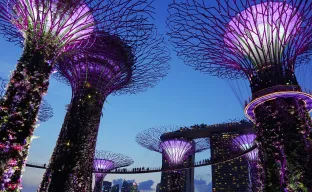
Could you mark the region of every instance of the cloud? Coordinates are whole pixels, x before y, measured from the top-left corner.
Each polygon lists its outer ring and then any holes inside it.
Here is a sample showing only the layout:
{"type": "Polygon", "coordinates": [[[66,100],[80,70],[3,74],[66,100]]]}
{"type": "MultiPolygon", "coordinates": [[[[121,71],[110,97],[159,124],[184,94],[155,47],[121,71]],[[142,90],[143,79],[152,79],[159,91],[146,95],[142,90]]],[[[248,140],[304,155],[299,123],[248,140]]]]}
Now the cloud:
{"type": "Polygon", "coordinates": [[[149,180],[141,182],[138,184],[139,190],[152,190],[152,186],[154,183],[154,181],[152,180],[149,180]]]}
{"type": "MultiPolygon", "coordinates": [[[[148,181],[143,181],[138,184],[138,187],[141,192],[141,190],[146,191],[151,191],[153,190],[152,185],[153,187],[154,181],[152,180],[146,180],[148,181]]],[[[112,185],[120,184],[118,185],[121,187],[124,180],[125,179],[120,178],[119,179],[115,179],[112,181],[112,185]]],[[[131,183],[136,182],[135,179],[131,179],[133,180],[127,180],[128,183],[131,183]]]]}
{"type": "Polygon", "coordinates": [[[194,182],[195,188],[197,192],[211,192],[212,190],[212,186],[211,182],[207,184],[207,182],[205,180],[201,179],[195,179],[194,182]]]}

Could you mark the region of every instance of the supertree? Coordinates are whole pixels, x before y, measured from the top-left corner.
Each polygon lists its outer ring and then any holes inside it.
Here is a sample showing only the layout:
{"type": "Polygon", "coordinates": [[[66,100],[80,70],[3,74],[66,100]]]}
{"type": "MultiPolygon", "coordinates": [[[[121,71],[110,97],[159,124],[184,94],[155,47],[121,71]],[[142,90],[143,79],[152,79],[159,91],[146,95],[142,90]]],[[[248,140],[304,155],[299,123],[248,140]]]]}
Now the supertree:
{"type": "Polygon", "coordinates": [[[165,76],[169,67],[168,62],[170,58],[162,37],[157,34],[153,25],[149,25],[149,6],[145,10],[144,6],[146,1],[135,1],[121,9],[122,13],[127,15],[124,19],[124,26],[120,25],[118,26],[121,33],[112,35],[108,33],[111,25],[115,25],[114,21],[107,21],[107,31],[97,32],[95,40],[91,38],[87,41],[95,42],[92,47],[81,50],[80,54],[68,55],[62,58],[56,66],[57,73],[55,75],[57,79],[70,85],[72,89],[72,98],[55,148],[48,167],[43,177],[39,191],[87,191],[91,190],[92,178],[92,168],[96,142],[103,104],[108,95],[112,94],[137,93],[155,85],[159,79],[165,76]],[[136,20],[132,19],[128,23],[126,19],[136,17],[136,20]],[[140,10],[135,10],[139,7],[144,8],[140,10]]]}
{"type": "MultiPolygon", "coordinates": [[[[150,150],[161,153],[163,156],[163,168],[178,167],[188,166],[190,163],[194,163],[194,159],[193,162],[189,162],[187,159],[194,154],[205,150],[210,147],[208,140],[203,138],[201,139],[189,140],[185,137],[174,138],[168,139],[163,139],[163,136],[170,133],[183,130],[182,127],[174,126],[164,126],[162,127],[156,127],[145,130],[137,134],[136,138],[136,142],[142,146],[150,150]]],[[[179,170],[177,171],[172,171],[168,173],[162,173],[162,188],[171,191],[179,191],[184,189],[186,173],[186,171],[179,170]]]]}
{"type": "MultiPolygon", "coordinates": [[[[53,117],[53,109],[51,105],[44,99],[43,99],[41,104],[40,105],[38,113],[37,120],[38,123],[42,122],[46,122],[53,117]]],[[[8,82],[7,80],[3,79],[0,76],[0,98],[2,98],[5,92],[5,88],[8,82]]]]}
{"type": "Polygon", "coordinates": [[[124,167],[131,165],[134,161],[131,158],[121,154],[108,151],[104,151],[100,150],[102,151],[96,151],[94,162],[95,181],[94,192],[101,192],[104,179],[107,173],[103,173],[103,172],[107,172],[113,169],[124,167]]]}
{"type": "MultiPolygon", "coordinates": [[[[249,191],[254,192],[258,191],[262,191],[262,188],[260,180],[260,173],[257,168],[258,160],[259,162],[258,154],[258,150],[257,148],[246,154],[246,157],[249,165],[248,170],[249,168],[249,191]]],[[[251,134],[247,134],[241,135],[233,139],[233,146],[234,150],[240,150],[245,151],[249,149],[254,146],[256,137],[256,136],[257,135],[249,133],[251,134]]]]}
{"type": "Polygon", "coordinates": [[[239,1],[217,0],[215,7],[208,7],[204,1],[187,0],[182,2],[176,1],[169,6],[170,15],[168,18],[169,34],[177,52],[187,65],[193,66],[196,70],[226,78],[245,78],[249,80],[252,94],[252,100],[245,108],[246,116],[255,123],[259,153],[265,184],[264,191],[280,191],[286,189],[291,191],[312,190],[311,121],[308,112],[311,108],[311,95],[302,92],[294,74],[296,66],[307,63],[311,54],[312,42],[311,34],[312,26],[312,2],[301,0],[243,0],[239,1]]]}
{"type": "Polygon", "coordinates": [[[108,18],[112,20],[119,20],[120,16],[116,14],[110,14],[113,7],[118,7],[114,1],[104,2],[97,0],[79,0],[75,1],[65,0],[0,0],[0,33],[4,35],[9,41],[15,42],[23,46],[23,52],[11,77],[5,94],[0,103],[0,143],[9,143],[11,146],[20,145],[24,147],[9,153],[0,153],[0,162],[3,166],[0,170],[0,183],[4,184],[5,190],[13,191],[20,188],[22,169],[29,145],[30,139],[34,131],[35,121],[43,95],[46,94],[49,82],[49,76],[54,65],[60,55],[66,53],[76,50],[78,46],[87,46],[79,43],[91,35],[95,29],[101,28],[102,24],[106,22],[108,18]],[[4,182],[3,178],[7,176],[7,172],[13,169],[14,172],[12,176],[4,182]],[[12,167],[8,162],[17,160],[16,166],[12,167]]]}

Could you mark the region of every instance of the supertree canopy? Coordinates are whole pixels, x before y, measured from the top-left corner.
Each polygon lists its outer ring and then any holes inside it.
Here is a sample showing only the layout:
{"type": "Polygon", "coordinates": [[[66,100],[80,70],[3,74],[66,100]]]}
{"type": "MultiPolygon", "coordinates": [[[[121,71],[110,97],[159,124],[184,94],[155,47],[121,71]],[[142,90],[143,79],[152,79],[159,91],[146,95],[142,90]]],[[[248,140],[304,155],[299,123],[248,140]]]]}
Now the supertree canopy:
{"type": "Polygon", "coordinates": [[[188,156],[190,154],[195,151],[194,150],[192,143],[186,140],[178,139],[172,139],[174,140],[169,140],[161,142],[160,145],[169,162],[174,165],[178,165],[182,163],[188,156]]]}
{"type": "MultiPolygon", "coordinates": [[[[246,154],[246,155],[248,163],[249,179],[249,191],[253,192],[254,191],[262,191],[262,188],[260,178],[260,174],[261,174],[257,168],[257,164],[259,160],[258,155],[258,150],[257,148],[246,154]]],[[[249,133],[251,134],[247,134],[241,135],[233,139],[233,146],[234,150],[240,150],[245,151],[251,148],[255,143],[256,136],[257,135],[249,133]]]]}
{"type": "MultiPolygon", "coordinates": [[[[255,141],[256,137],[256,135],[254,134],[247,134],[236,137],[233,141],[233,145],[238,148],[244,151],[248,150],[249,149],[254,146],[255,141]]],[[[246,154],[247,158],[251,161],[257,161],[258,159],[258,150],[257,148],[253,150],[246,154]]]]}
{"type": "Polygon", "coordinates": [[[302,92],[295,75],[296,66],[307,63],[311,54],[312,42],[311,34],[312,26],[312,2],[301,0],[246,0],[238,1],[216,0],[216,7],[208,7],[204,1],[189,0],[185,1],[178,0],[168,6],[170,15],[167,20],[169,28],[169,35],[179,55],[185,63],[203,72],[226,78],[245,78],[249,80],[253,100],[245,108],[246,116],[256,124],[257,144],[259,151],[259,155],[263,172],[265,185],[264,191],[279,191],[283,190],[298,191],[312,190],[312,179],[311,128],[312,124],[308,112],[312,108],[311,95],[302,92]],[[288,167],[283,168],[283,164],[288,167]]]}
{"type": "MultiPolygon", "coordinates": [[[[168,134],[182,131],[184,128],[177,126],[163,126],[161,127],[156,127],[145,130],[137,134],[136,138],[136,142],[140,145],[148,149],[162,154],[162,168],[167,169],[173,168],[193,165],[194,161],[194,157],[191,156],[199,152],[209,149],[210,145],[209,141],[204,138],[191,140],[187,138],[187,131],[184,136],[180,136],[176,139],[174,136],[166,138],[168,134]]],[[[187,190],[187,176],[193,169],[189,169],[187,170],[177,170],[166,172],[162,172],[161,181],[161,186],[162,190],[167,191],[180,191],[187,190]]]]}
{"type": "MultiPolygon", "coordinates": [[[[3,98],[0,103],[0,143],[8,143],[12,146],[19,145],[23,147],[19,150],[13,150],[7,153],[0,153],[0,164],[3,165],[0,169],[0,182],[3,190],[15,191],[21,189],[21,175],[28,149],[30,140],[35,128],[35,122],[42,96],[46,94],[49,82],[49,78],[53,66],[60,55],[66,51],[66,53],[77,50],[76,48],[83,46],[80,41],[90,37],[94,29],[101,28],[108,18],[118,20],[121,16],[109,15],[114,4],[102,2],[99,0],[80,0],[76,1],[54,0],[0,0],[0,33],[4,35],[8,40],[20,43],[23,47],[23,52],[11,77],[3,98]],[[17,162],[14,168],[8,163],[12,161],[17,162]],[[107,9],[107,4],[113,6],[107,9]],[[7,178],[9,171],[11,176],[7,178]]],[[[113,31],[114,26],[111,26],[113,31]]]]}
{"type": "Polygon", "coordinates": [[[72,89],[72,98],[55,148],[48,167],[44,175],[39,191],[54,191],[56,192],[65,190],[83,191],[87,191],[91,190],[92,178],[92,168],[96,142],[103,104],[109,94],[119,94],[128,93],[133,94],[153,86],[167,73],[169,56],[165,45],[162,38],[154,30],[154,26],[149,24],[149,19],[150,15],[149,10],[151,8],[149,2],[133,0],[129,2],[126,6],[121,5],[120,10],[115,10],[119,14],[121,10],[124,17],[118,25],[120,33],[110,34],[109,27],[117,24],[112,21],[108,20],[107,25],[107,30],[99,31],[93,36],[86,41],[93,42],[93,46],[82,49],[79,53],[65,55],[60,59],[55,67],[57,71],[55,75],[57,79],[70,85],[72,89]]]}
{"type": "Polygon", "coordinates": [[[189,141],[185,138],[178,138],[166,140],[161,140],[161,136],[167,133],[177,131],[181,128],[177,126],[164,126],[162,127],[156,127],[145,130],[137,134],[136,138],[136,142],[142,146],[150,150],[158,152],[164,154],[169,163],[173,165],[178,165],[186,159],[189,155],[206,150],[210,147],[209,142],[205,139],[197,139],[189,141]]]}
{"type": "Polygon", "coordinates": [[[129,165],[133,164],[133,160],[131,158],[121,154],[115,153],[108,151],[96,151],[94,162],[95,181],[94,192],[101,192],[102,188],[103,181],[106,175],[107,174],[101,172],[106,172],[107,172],[113,169],[129,166],[129,165]],[[100,170],[101,173],[96,172],[100,170]]]}

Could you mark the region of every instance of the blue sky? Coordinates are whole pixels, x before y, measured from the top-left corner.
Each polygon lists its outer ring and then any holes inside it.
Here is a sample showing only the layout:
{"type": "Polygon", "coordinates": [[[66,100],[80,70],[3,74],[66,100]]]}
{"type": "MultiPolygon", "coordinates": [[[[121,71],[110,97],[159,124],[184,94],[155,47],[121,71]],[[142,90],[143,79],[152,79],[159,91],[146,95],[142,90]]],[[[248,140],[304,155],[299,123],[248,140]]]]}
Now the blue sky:
{"type": "MultiPolygon", "coordinates": [[[[225,80],[203,74],[183,64],[181,60],[177,58],[175,53],[172,51],[171,69],[168,75],[157,86],[146,91],[135,95],[109,96],[103,110],[104,114],[100,124],[100,130],[98,135],[97,150],[108,150],[127,155],[133,158],[135,162],[132,167],[161,166],[161,155],[141,147],[135,141],[136,134],[141,131],[155,126],[172,125],[177,125],[186,126],[203,123],[210,124],[218,123],[226,121],[230,119],[240,118],[244,116],[242,109],[225,80]]],[[[34,134],[41,137],[33,141],[28,160],[40,163],[48,163],[49,159],[54,147],[61,127],[64,119],[65,111],[65,105],[69,104],[71,96],[71,88],[53,79],[51,79],[48,94],[44,97],[52,106],[54,110],[54,117],[46,123],[42,123],[34,134]]],[[[0,37],[0,51],[2,54],[0,58],[1,67],[0,70],[0,76],[7,78],[14,68],[17,61],[21,54],[21,48],[0,37]]],[[[40,183],[43,171],[27,167],[23,177],[24,192],[33,192],[35,187],[40,183]]],[[[137,183],[146,182],[151,179],[153,182],[152,188],[155,188],[160,179],[160,173],[152,174],[124,175],[109,175],[104,179],[110,181],[117,179],[135,180],[137,183]]],[[[170,1],[162,1],[156,0],[154,3],[156,12],[155,21],[161,33],[165,33],[165,18],[167,15],[167,5],[170,1]]],[[[210,167],[195,168],[195,175],[198,191],[202,192],[206,192],[205,188],[211,179],[210,167]]],[[[205,159],[209,157],[209,150],[196,155],[197,160],[205,159]]]]}

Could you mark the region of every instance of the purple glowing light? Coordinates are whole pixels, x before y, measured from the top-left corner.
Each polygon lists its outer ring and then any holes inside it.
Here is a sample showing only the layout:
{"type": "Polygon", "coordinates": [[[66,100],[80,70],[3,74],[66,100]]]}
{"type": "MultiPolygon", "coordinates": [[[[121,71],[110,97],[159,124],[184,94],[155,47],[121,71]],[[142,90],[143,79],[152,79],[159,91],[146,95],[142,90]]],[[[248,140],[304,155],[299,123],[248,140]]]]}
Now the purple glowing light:
{"type": "Polygon", "coordinates": [[[237,51],[246,56],[252,61],[254,65],[262,65],[274,61],[278,61],[282,54],[287,49],[287,44],[299,29],[301,24],[301,18],[296,9],[292,7],[284,2],[265,2],[260,4],[254,5],[238,14],[229,22],[224,37],[224,42],[233,52],[237,52],[237,51]]]}
{"type": "Polygon", "coordinates": [[[194,149],[191,143],[191,142],[186,141],[181,139],[175,139],[173,140],[169,140],[161,142],[160,145],[161,148],[165,154],[165,155],[170,163],[174,165],[178,165],[182,163],[187,157],[194,149]]]}
{"type": "Polygon", "coordinates": [[[262,104],[268,101],[273,100],[279,98],[295,98],[303,100],[306,106],[307,110],[307,111],[311,112],[312,110],[312,95],[303,92],[295,91],[279,91],[281,92],[276,92],[264,95],[255,99],[248,104],[245,108],[244,110],[246,117],[254,123],[256,122],[255,111],[256,108],[262,104]]]}
{"type": "Polygon", "coordinates": [[[70,42],[77,41],[88,38],[95,27],[94,19],[90,10],[87,5],[83,4],[72,4],[76,9],[69,9],[67,4],[62,6],[68,8],[60,8],[61,3],[57,0],[53,1],[47,0],[19,0],[13,7],[12,19],[12,23],[19,29],[25,39],[26,39],[30,29],[32,30],[33,35],[52,35],[59,44],[64,45],[70,42]]]}
{"type": "MultiPolygon", "coordinates": [[[[251,148],[255,143],[256,135],[254,134],[247,134],[236,137],[233,141],[233,145],[241,149],[241,150],[245,151],[251,148]]],[[[248,159],[252,161],[258,160],[258,150],[257,148],[253,150],[246,154],[248,159]]]]}
{"type": "Polygon", "coordinates": [[[114,162],[109,160],[103,159],[95,159],[94,162],[94,169],[97,171],[101,170],[108,171],[112,169],[114,169],[114,162]]]}

